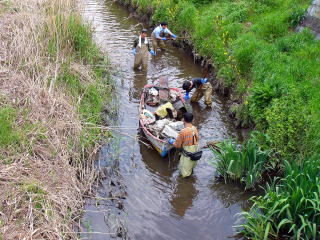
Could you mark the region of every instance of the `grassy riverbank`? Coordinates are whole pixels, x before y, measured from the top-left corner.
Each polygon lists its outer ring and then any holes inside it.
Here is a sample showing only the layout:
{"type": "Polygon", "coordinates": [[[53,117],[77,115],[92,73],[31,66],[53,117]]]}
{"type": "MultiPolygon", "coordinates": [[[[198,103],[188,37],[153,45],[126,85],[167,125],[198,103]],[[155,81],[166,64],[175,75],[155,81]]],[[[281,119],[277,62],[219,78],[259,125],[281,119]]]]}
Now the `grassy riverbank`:
{"type": "Polygon", "coordinates": [[[0,1],[0,239],[77,239],[74,227],[83,205],[83,196],[90,188],[96,177],[93,164],[102,134],[97,126],[100,122],[100,115],[102,108],[111,97],[112,84],[105,69],[107,65],[93,41],[89,28],[83,25],[74,0],[56,0],[50,1],[30,0],[0,1]]]}
{"type": "Polygon", "coordinates": [[[216,80],[221,88],[229,89],[230,97],[239,103],[231,109],[244,126],[249,126],[257,131],[241,153],[235,145],[226,144],[220,159],[220,170],[227,178],[238,179],[251,188],[261,177],[261,170],[280,170],[283,179],[279,182],[275,181],[264,197],[257,199],[252,211],[245,215],[244,234],[251,239],[260,239],[277,238],[281,236],[292,236],[296,239],[317,239],[320,235],[319,222],[320,210],[318,205],[320,190],[318,186],[319,177],[320,99],[320,64],[320,41],[315,41],[312,34],[307,30],[300,33],[293,31],[302,18],[311,1],[309,0],[265,0],[261,1],[251,0],[230,1],[188,0],[171,1],[167,0],[120,0],[120,2],[133,6],[138,13],[147,13],[151,15],[152,21],[155,25],[162,21],[167,21],[171,30],[178,35],[189,37],[188,44],[194,48],[195,54],[200,55],[212,61],[216,72],[216,80]],[[269,154],[267,162],[265,158],[250,158],[249,154],[259,153],[261,149],[269,154]],[[235,161],[227,156],[235,156],[243,162],[233,165],[235,161]],[[250,159],[255,159],[255,164],[250,164],[250,159]]]}

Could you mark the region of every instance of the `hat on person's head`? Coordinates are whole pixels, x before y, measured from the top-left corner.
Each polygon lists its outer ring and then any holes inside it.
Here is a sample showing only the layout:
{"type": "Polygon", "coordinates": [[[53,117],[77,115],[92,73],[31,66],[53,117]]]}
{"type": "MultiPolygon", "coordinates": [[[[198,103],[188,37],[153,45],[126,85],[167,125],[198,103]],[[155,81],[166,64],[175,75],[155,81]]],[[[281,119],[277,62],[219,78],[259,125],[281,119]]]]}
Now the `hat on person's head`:
{"type": "Polygon", "coordinates": [[[145,28],[141,30],[141,33],[147,33],[147,28],[146,30],[145,28]]]}

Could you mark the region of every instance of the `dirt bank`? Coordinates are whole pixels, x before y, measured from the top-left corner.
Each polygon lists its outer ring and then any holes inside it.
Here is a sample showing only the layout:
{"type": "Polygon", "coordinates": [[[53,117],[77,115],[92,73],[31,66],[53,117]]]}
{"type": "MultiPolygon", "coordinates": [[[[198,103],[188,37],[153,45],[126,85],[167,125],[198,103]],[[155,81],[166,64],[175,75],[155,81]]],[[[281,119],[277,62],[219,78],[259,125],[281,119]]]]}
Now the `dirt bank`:
{"type": "Polygon", "coordinates": [[[100,57],[99,51],[92,40],[90,31],[81,22],[74,0],[55,0],[51,1],[33,0],[17,0],[15,1],[0,1],[0,239],[78,239],[73,227],[80,214],[79,210],[83,207],[83,195],[87,193],[96,177],[96,173],[92,167],[99,144],[100,130],[94,127],[99,123],[101,107],[110,94],[112,86],[104,71],[105,62],[100,57]]]}

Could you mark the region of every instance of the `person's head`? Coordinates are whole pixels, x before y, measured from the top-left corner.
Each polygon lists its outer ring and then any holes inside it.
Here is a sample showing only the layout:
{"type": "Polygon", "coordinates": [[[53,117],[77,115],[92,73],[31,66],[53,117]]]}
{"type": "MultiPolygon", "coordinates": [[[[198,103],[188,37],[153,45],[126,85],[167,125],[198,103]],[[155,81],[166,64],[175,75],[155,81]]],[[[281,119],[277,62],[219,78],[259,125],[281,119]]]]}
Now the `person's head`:
{"type": "Polygon", "coordinates": [[[160,24],[163,29],[166,29],[168,26],[169,25],[165,22],[163,22],[160,24]]]}
{"type": "Polygon", "coordinates": [[[188,92],[191,90],[192,86],[192,85],[191,81],[184,81],[183,86],[182,84],[182,89],[188,92]]]}
{"type": "Polygon", "coordinates": [[[141,32],[141,37],[144,38],[147,36],[147,29],[142,29],[141,32]]]}
{"type": "Polygon", "coordinates": [[[192,123],[193,119],[193,114],[189,112],[185,112],[187,113],[184,113],[184,117],[183,118],[185,123],[192,123]]]}

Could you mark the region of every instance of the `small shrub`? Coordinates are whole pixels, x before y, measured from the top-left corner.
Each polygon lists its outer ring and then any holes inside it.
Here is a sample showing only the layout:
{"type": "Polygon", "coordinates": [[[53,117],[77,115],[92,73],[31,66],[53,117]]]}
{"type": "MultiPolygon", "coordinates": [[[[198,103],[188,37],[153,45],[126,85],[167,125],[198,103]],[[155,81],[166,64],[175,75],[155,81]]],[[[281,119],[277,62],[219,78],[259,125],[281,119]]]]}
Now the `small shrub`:
{"type": "Polygon", "coordinates": [[[254,187],[261,179],[262,175],[266,168],[266,165],[269,153],[268,151],[263,151],[252,141],[248,141],[241,147],[229,140],[230,141],[225,141],[219,144],[220,151],[212,149],[212,150],[216,157],[216,161],[217,162],[213,161],[214,167],[215,165],[217,171],[225,180],[228,179],[236,180],[242,182],[245,186],[246,189],[250,189],[254,187]]]}
{"type": "Polygon", "coordinates": [[[306,136],[306,130],[307,122],[305,110],[303,102],[298,97],[294,96],[288,96],[278,99],[274,99],[271,106],[265,112],[267,124],[268,128],[267,128],[266,132],[270,138],[271,142],[271,147],[277,151],[280,157],[287,159],[297,159],[299,155],[303,153],[306,146],[304,144],[306,136]]]}
{"type": "Polygon", "coordinates": [[[289,25],[284,19],[284,15],[283,17],[281,12],[276,12],[263,17],[262,18],[259,22],[254,25],[253,30],[260,36],[264,39],[267,40],[271,41],[275,39],[285,35],[287,33],[289,25]]]}
{"type": "Polygon", "coordinates": [[[297,6],[299,7],[296,7],[292,10],[291,11],[289,15],[288,20],[290,24],[291,27],[295,27],[301,22],[302,22],[305,17],[306,8],[305,10],[304,8],[297,6]]]}
{"type": "Polygon", "coordinates": [[[232,65],[228,64],[222,66],[217,73],[217,77],[221,79],[223,79],[224,86],[227,87],[231,87],[233,85],[234,81],[236,78],[236,74],[234,70],[232,65]]]}
{"type": "Polygon", "coordinates": [[[248,16],[248,8],[246,3],[241,1],[239,2],[228,2],[228,3],[225,8],[225,10],[224,12],[226,17],[226,21],[231,22],[242,22],[246,20],[248,16]]]}
{"type": "Polygon", "coordinates": [[[234,49],[233,52],[235,58],[237,63],[238,69],[240,70],[241,74],[246,75],[250,73],[251,71],[252,66],[254,62],[254,57],[257,51],[263,47],[265,43],[263,41],[259,40],[252,34],[246,34],[244,35],[243,35],[235,41],[232,48],[234,49]]]}
{"type": "Polygon", "coordinates": [[[273,99],[277,98],[281,96],[281,90],[278,84],[274,86],[270,84],[258,84],[251,90],[251,94],[249,97],[249,110],[251,118],[253,119],[260,129],[266,127],[267,127],[264,112],[265,114],[265,109],[269,106],[273,99]]]}

